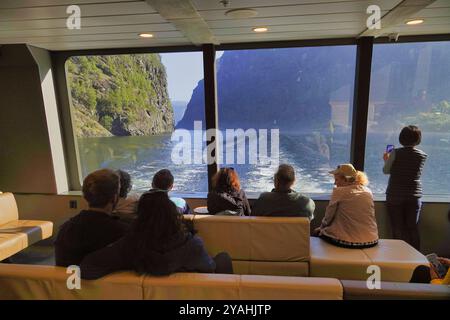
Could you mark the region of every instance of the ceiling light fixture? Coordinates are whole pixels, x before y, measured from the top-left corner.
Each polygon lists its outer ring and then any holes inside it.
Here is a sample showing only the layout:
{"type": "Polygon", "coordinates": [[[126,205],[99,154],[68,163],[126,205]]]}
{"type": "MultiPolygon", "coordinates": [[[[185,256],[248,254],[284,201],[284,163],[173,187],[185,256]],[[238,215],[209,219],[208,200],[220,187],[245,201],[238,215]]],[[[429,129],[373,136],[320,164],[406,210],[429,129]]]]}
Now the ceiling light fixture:
{"type": "Polygon", "coordinates": [[[415,20],[410,20],[405,23],[408,25],[416,25],[421,24],[425,21],[422,19],[413,19],[415,20]]]}
{"type": "Polygon", "coordinates": [[[256,27],[252,29],[253,31],[259,33],[263,32],[267,32],[268,30],[268,28],[266,27],[256,27]]]}
{"type": "Polygon", "coordinates": [[[144,38],[153,38],[153,34],[149,33],[139,33],[139,37],[144,38]]]}
{"type": "Polygon", "coordinates": [[[236,19],[242,19],[251,18],[257,16],[258,12],[256,10],[248,8],[243,8],[245,9],[234,9],[226,11],[225,14],[227,16],[236,19]]]}

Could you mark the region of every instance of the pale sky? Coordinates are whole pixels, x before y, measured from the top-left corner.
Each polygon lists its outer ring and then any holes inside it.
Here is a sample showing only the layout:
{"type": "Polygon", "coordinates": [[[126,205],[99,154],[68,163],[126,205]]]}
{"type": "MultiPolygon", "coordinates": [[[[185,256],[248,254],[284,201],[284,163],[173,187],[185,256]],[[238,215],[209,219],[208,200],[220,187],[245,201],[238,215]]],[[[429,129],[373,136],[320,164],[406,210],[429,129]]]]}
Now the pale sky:
{"type": "MultiPolygon", "coordinates": [[[[203,63],[202,52],[184,52],[182,53],[161,53],[161,58],[166,70],[168,78],[168,82],[169,96],[172,101],[184,101],[188,102],[191,98],[192,92],[197,85],[198,81],[203,80],[203,63]]],[[[217,52],[217,58],[220,58],[223,52],[217,52]]]]}

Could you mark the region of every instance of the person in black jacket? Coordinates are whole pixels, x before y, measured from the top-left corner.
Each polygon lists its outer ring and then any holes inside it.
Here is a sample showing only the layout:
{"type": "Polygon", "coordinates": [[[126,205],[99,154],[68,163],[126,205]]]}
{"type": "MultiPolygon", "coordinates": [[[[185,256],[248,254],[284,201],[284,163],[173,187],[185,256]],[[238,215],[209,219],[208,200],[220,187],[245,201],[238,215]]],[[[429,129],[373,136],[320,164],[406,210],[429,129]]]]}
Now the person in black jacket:
{"type": "Polygon", "coordinates": [[[209,214],[215,214],[226,211],[234,212],[237,215],[250,215],[251,209],[244,191],[240,187],[239,177],[236,171],[232,168],[221,168],[214,176],[212,180],[213,187],[213,191],[208,193],[207,200],[207,206],[209,214]]]}
{"type": "Polygon", "coordinates": [[[167,275],[177,272],[228,273],[233,273],[231,259],[227,253],[220,253],[212,259],[208,254],[201,238],[189,231],[183,221],[182,215],[178,213],[176,206],[164,191],[156,192],[143,193],[139,201],[137,218],[133,223],[128,234],[116,242],[85,257],[80,266],[82,279],[96,279],[113,272],[121,270],[133,270],[141,274],[148,274],[160,276],[167,275]]]}
{"type": "Polygon", "coordinates": [[[391,223],[393,238],[403,240],[415,248],[420,251],[420,237],[418,227],[421,205],[422,188],[420,179],[425,162],[427,158],[427,154],[417,148],[421,141],[421,130],[416,126],[410,125],[402,129],[399,137],[399,141],[403,147],[395,149],[390,153],[385,153],[383,158],[385,162],[383,172],[390,175],[389,181],[386,193],[386,204],[391,223]]]}
{"type": "Polygon", "coordinates": [[[79,265],[84,256],[90,253],[106,246],[122,237],[128,228],[127,224],[122,222],[111,214],[118,200],[119,189],[120,185],[120,179],[117,173],[108,169],[101,169],[90,174],[84,179],[82,189],[84,197],[88,203],[89,207],[67,221],[60,228],[55,243],[55,262],[57,266],[79,265]]]}

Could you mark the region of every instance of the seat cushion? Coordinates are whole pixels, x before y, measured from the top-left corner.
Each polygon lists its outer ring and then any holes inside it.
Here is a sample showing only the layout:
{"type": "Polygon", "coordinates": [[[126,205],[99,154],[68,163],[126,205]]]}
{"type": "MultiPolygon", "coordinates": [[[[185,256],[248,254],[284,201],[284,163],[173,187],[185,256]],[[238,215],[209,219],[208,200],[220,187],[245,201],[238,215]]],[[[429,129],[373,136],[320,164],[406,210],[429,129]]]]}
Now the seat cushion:
{"type": "Polygon", "coordinates": [[[365,254],[369,257],[373,265],[379,266],[381,270],[381,277],[382,281],[409,282],[415,268],[420,265],[429,265],[427,258],[421,253],[411,246],[402,240],[380,239],[378,245],[372,248],[362,249],[365,254]]]}
{"type": "Polygon", "coordinates": [[[13,194],[8,192],[6,193],[0,193],[0,226],[8,222],[18,220],[18,210],[16,202],[13,194]]]}
{"type": "Polygon", "coordinates": [[[169,276],[161,277],[146,276],[143,285],[143,291],[144,299],[159,300],[235,300],[239,299],[239,285],[240,279],[238,275],[212,274],[186,273],[177,273],[169,276]]]}
{"type": "Polygon", "coordinates": [[[16,221],[11,221],[0,226],[0,261],[9,257],[16,253],[41,240],[51,237],[53,232],[53,223],[48,221],[26,220],[14,220],[16,221]]]}
{"type": "Polygon", "coordinates": [[[61,267],[30,265],[0,264],[0,295],[0,299],[39,299],[37,300],[71,299],[142,299],[142,288],[143,276],[139,276],[131,272],[122,272],[109,275],[98,280],[91,281],[87,280],[81,280],[81,290],[75,289],[69,290],[67,286],[67,280],[70,275],[66,273],[66,268],[61,267]]]}
{"type": "Polygon", "coordinates": [[[286,276],[290,276],[307,277],[309,274],[309,262],[281,262],[259,261],[250,261],[234,260],[233,265],[234,273],[244,275],[265,275],[286,276]]]}
{"type": "Polygon", "coordinates": [[[339,280],[334,279],[299,277],[262,276],[254,275],[241,275],[240,299],[247,300],[342,300],[343,296],[343,291],[342,286],[339,280]]]}
{"type": "Polygon", "coordinates": [[[14,234],[25,234],[28,238],[28,245],[47,238],[51,237],[53,233],[53,223],[49,221],[29,220],[14,220],[0,226],[0,233],[5,234],[5,233],[14,234]]]}
{"type": "Polygon", "coordinates": [[[317,237],[311,237],[310,241],[311,245],[310,276],[315,277],[328,277],[351,280],[364,280],[368,278],[367,267],[372,264],[372,263],[368,256],[360,249],[348,249],[334,246],[317,237]]]}
{"type": "Polygon", "coordinates": [[[370,274],[367,273],[367,266],[372,265],[380,267],[381,275],[381,281],[409,282],[415,268],[420,265],[429,265],[426,257],[402,240],[380,239],[378,245],[371,248],[363,249],[350,249],[334,246],[316,237],[311,237],[311,251],[310,276],[333,277],[343,280],[367,280],[370,274]]]}
{"type": "Polygon", "coordinates": [[[0,233],[0,261],[1,261],[13,255],[27,247],[28,240],[26,234],[4,233],[0,233]]]}

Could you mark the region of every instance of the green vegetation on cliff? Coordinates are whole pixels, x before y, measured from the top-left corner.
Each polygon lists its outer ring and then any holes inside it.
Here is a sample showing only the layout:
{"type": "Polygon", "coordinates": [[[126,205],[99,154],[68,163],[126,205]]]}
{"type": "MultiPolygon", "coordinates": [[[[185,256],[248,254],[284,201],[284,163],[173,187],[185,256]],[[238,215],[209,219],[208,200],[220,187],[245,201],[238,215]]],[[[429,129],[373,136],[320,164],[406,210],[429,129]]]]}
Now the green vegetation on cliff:
{"type": "Polygon", "coordinates": [[[433,106],[431,112],[422,112],[417,115],[413,116],[406,117],[404,121],[407,123],[420,125],[421,129],[429,131],[438,132],[450,132],[450,102],[445,100],[433,106]]]}
{"type": "Polygon", "coordinates": [[[102,56],[83,56],[73,57],[68,60],[66,65],[73,107],[75,108],[74,119],[76,133],[77,137],[102,136],[114,135],[118,136],[139,135],[149,135],[172,131],[174,126],[173,111],[168,94],[166,71],[158,54],[132,54],[128,55],[102,56]]]}

